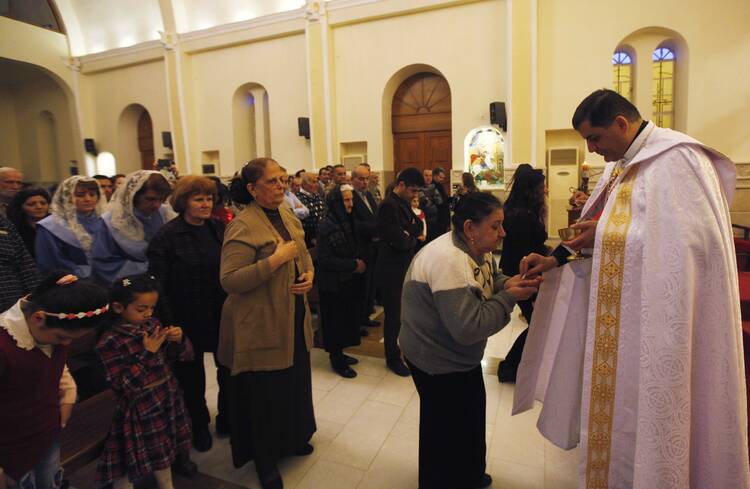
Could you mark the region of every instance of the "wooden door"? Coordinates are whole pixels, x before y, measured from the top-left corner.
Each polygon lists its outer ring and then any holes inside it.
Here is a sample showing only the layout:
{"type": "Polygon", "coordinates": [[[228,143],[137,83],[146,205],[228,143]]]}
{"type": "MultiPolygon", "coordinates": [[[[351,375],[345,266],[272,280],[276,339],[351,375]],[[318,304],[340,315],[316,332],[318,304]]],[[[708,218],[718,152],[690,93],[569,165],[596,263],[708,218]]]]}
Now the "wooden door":
{"type": "Polygon", "coordinates": [[[141,165],[142,169],[153,170],[154,168],[155,157],[152,122],[149,114],[145,109],[141,114],[138,121],[138,146],[141,157],[141,165]]]}
{"type": "Polygon", "coordinates": [[[405,80],[394,95],[392,106],[392,124],[394,139],[394,170],[398,172],[408,167],[415,167],[421,170],[441,166],[449,172],[452,165],[451,154],[451,94],[446,80],[441,76],[431,73],[420,73],[405,80]]]}

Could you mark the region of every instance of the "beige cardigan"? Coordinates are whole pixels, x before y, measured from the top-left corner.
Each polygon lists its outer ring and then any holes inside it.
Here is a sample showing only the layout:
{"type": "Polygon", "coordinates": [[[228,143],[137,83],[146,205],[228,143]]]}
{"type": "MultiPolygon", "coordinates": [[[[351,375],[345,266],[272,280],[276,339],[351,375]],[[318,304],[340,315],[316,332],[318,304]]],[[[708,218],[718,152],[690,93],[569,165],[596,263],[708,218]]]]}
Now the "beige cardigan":
{"type": "MultiPolygon", "coordinates": [[[[275,272],[271,272],[268,258],[282,239],[258,204],[253,203],[246,208],[227,226],[222,249],[220,276],[221,284],[228,295],[222,310],[218,351],[219,361],[231,370],[232,375],[248,371],[260,371],[279,370],[292,366],[294,349],[294,296],[289,289],[295,281],[295,261],[300,274],[313,269],[312,261],[305,245],[303,227],[291,210],[282,205],[279,209],[284,225],[300,251],[298,257],[280,266],[275,272]]],[[[305,341],[308,351],[312,348],[311,314],[306,296],[304,327],[305,341]]]]}

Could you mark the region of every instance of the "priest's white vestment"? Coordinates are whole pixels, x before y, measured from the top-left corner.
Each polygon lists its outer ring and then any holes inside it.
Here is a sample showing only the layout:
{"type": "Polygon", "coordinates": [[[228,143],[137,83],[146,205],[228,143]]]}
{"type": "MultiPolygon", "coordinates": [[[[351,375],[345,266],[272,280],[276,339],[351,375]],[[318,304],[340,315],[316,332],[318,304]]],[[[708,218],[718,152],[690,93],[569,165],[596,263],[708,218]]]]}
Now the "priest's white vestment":
{"type": "Polygon", "coordinates": [[[580,443],[580,489],[749,489],[748,431],[737,270],[729,210],[737,176],[732,161],[688,136],[649,123],[633,142],[621,161],[609,164],[582,212],[584,220],[600,214],[592,259],[566,265],[549,273],[540,291],[516,385],[513,414],[529,409],[535,398],[544,402],[538,425],[543,435],[562,448],[571,448],[580,443]]]}

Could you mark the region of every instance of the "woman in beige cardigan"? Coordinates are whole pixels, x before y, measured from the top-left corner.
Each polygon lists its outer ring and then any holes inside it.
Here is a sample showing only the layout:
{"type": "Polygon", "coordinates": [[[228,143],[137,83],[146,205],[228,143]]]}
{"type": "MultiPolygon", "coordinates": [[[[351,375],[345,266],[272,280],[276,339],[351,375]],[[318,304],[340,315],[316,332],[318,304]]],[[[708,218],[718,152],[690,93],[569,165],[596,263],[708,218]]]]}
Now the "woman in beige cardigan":
{"type": "Polygon", "coordinates": [[[305,294],[311,289],[313,280],[313,265],[304,243],[304,232],[300,222],[284,204],[283,172],[275,161],[269,158],[260,158],[248,162],[231,183],[233,202],[247,205],[227,227],[222,250],[220,278],[222,286],[228,294],[222,313],[218,354],[220,362],[232,371],[229,386],[229,410],[232,454],[235,467],[240,467],[253,459],[263,489],[275,489],[284,487],[276,464],[280,458],[292,455],[308,455],[313,449],[309,441],[316,429],[313,409],[309,350],[313,346],[310,313],[305,294]]]}

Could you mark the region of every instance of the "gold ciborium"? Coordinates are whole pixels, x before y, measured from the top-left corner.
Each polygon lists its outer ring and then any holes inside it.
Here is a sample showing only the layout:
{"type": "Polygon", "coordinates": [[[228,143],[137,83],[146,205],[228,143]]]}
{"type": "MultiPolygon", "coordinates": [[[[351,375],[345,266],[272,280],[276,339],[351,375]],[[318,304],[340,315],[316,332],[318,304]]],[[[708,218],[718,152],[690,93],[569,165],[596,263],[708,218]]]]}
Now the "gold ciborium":
{"type": "MultiPolygon", "coordinates": [[[[569,227],[565,228],[558,229],[559,238],[563,241],[570,241],[582,233],[581,229],[569,227]]],[[[566,258],[569,261],[581,260],[590,257],[583,254],[578,250],[571,255],[566,258]]]]}

